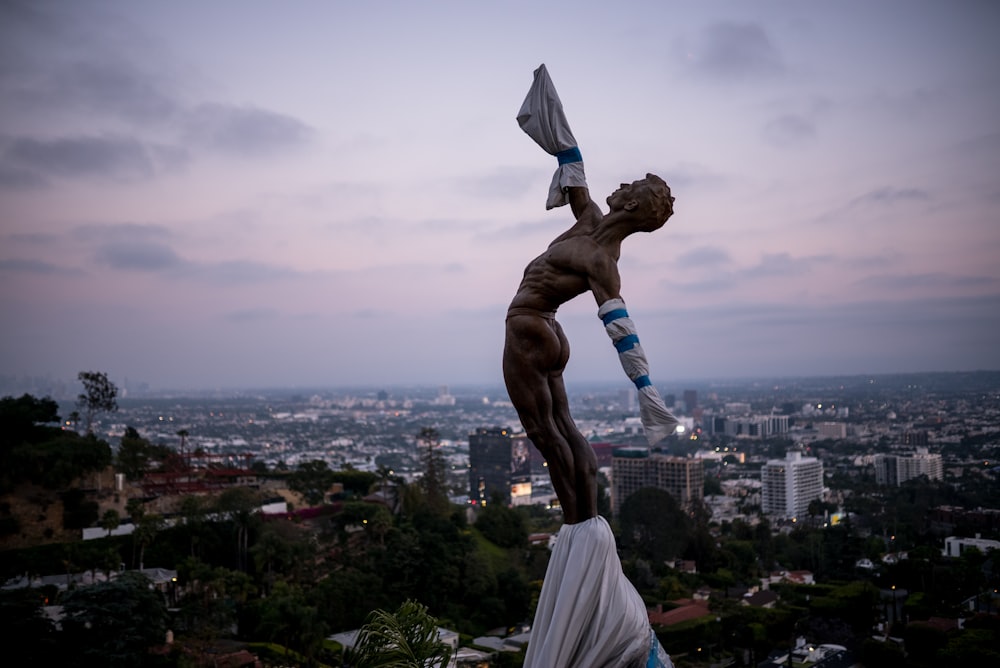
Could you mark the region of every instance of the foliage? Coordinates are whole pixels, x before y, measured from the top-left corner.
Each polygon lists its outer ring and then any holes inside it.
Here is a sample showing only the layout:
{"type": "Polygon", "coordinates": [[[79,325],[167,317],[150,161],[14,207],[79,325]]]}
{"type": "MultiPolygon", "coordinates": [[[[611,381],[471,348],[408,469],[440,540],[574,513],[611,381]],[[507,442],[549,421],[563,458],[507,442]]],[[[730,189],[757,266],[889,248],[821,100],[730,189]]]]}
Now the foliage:
{"type": "Polygon", "coordinates": [[[528,528],[523,515],[516,509],[507,507],[498,498],[480,508],[476,517],[475,526],[484,536],[499,546],[507,548],[520,547],[526,547],[528,542],[528,528]]]}
{"type": "Polygon", "coordinates": [[[63,528],[69,530],[78,530],[91,526],[97,521],[99,509],[97,501],[87,500],[85,493],[79,489],[71,489],[62,493],[63,509],[63,528]]]}
{"type": "Polygon", "coordinates": [[[105,372],[79,372],[78,378],[84,387],[84,392],[77,396],[77,407],[83,411],[84,421],[86,433],[92,433],[94,417],[103,412],[113,412],[117,410],[117,388],[108,378],[105,372]]]}
{"type": "MultiPolygon", "coordinates": [[[[24,665],[53,665],[58,645],[57,629],[49,617],[45,615],[42,608],[46,597],[34,587],[10,590],[0,590],[0,628],[7,639],[18,640],[17,650],[24,665]]],[[[12,646],[6,646],[5,651],[12,652],[12,646]]]]}
{"type": "Polygon", "coordinates": [[[150,664],[149,649],[164,644],[167,615],[166,607],[161,595],[150,587],[149,580],[138,573],[125,573],[110,582],[97,584],[68,592],[62,600],[64,613],[62,638],[64,642],[73,648],[71,665],[90,666],[126,667],[150,664]]]}
{"type": "Polygon", "coordinates": [[[167,446],[154,445],[140,435],[134,427],[127,426],[120,443],[116,457],[116,467],[119,472],[124,473],[127,478],[133,481],[141,479],[146,472],[151,468],[153,463],[162,463],[175,453],[167,446]]]}
{"type": "Polygon", "coordinates": [[[440,436],[436,429],[424,426],[416,437],[422,452],[421,458],[423,473],[417,484],[423,493],[423,501],[432,512],[442,515],[447,514],[450,509],[447,488],[447,469],[443,456],[439,450],[440,436]]]}
{"type": "Polygon", "coordinates": [[[290,489],[302,495],[310,506],[315,506],[323,503],[330,488],[334,483],[335,474],[324,460],[313,460],[300,463],[295,471],[288,476],[287,483],[290,489]]]}
{"type": "Polygon", "coordinates": [[[380,668],[384,667],[413,668],[430,668],[434,666],[447,665],[451,655],[451,648],[439,640],[437,620],[429,615],[426,607],[413,600],[406,600],[394,614],[379,609],[372,613],[358,634],[358,642],[354,650],[347,652],[347,663],[358,668],[380,668]]]}
{"type": "Polygon", "coordinates": [[[91,436],[83,437],[72,431],[65,431],[51,423],[58,423],[57,404],[50,398],[38,399],[26,393],[19,398],[5,397],[0,400],[0,491],[8,490],[20,483],[29,482],[50,489],[63,489],[79,477],[106,467],[111,462],[111,450],[108,444],[91,436]]]}
{"type": "Polygon", "coordinates": [[[670,493],[660,489],[644,488],[629,496],[622,505],[619,516],[620,536],[619,547],[634,556],[656,563],[661,563],[665,560],[682,556],[689,541],[692,529],[689,518],[670,493]]]}

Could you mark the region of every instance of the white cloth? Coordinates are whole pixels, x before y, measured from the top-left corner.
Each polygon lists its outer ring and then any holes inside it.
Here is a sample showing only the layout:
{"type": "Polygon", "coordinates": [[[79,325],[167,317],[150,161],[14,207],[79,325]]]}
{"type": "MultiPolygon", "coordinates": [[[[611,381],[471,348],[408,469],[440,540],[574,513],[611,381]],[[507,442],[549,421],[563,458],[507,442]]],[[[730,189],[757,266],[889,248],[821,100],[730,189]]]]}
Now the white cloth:
{"type": "MultiPolygon", "coordinates": [[[[544,64],[534,71],[533,83],[517,115],[517,121],[523,131],[548,153],[554,155],[577,147],[577,143],[569,126],[563,110],[562,104],[544,64]]],[[[546,209],[551,209],[569,203],[564,190],[570,186],[587,186],[586,179],[582,160],[560,164],[553,176],[546,203],[546,209]]]]}
{"type": "Polygon", "coordinates": [[[524,666],[528,668],[618,668],[646,666],[651,652],[651,635],[646,607],[638,593],[622,572],[613,534],[606,520],[599,516],[560,529],[547,569],[533,623],[524,666]]]}
{"type": "Polygon", "coordinates": [[[626,374],[637,386],[641,421],[649,444],[653,445],[674,432],[678,424],[678,420],[666,407],[656,388],[649,380],[649,367],[644,351],[638,341],[635,325],[628,315],[624,301],[620,299],[611,299],[603,303],[599,308],[598,315],[604,322],[606,332],[618,350],[620,362],[626,374]]]}

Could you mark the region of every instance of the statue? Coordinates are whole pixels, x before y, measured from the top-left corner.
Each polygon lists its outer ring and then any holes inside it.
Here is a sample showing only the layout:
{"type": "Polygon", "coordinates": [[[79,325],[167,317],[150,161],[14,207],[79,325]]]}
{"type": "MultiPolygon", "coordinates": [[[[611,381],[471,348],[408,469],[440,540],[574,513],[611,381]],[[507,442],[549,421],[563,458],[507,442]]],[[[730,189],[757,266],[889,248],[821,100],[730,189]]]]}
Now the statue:
{"type": "Polygon", "coordinates": [[[528,265],[507,313],[503,373],[508,393],[528,437],[547,460],[550,476],[565,517],[545,577],[526,656],[525,668],[659,667],[672,665],[649,627],[647,611],[639,595],[623,575],[612,532],[606,521],[597,514],[596,455],[571,418],[563,376],[569,357],[569,344],[554,314],[560,305],[588,291],[594,296],[602,322],[619,355],[622,366],[640,393],[640,414],[648,440],[653,444],[673,432],[677,424],[649,379],[646,359],[620,293],[621,282],[617,265],[623,240],[635,232],[655,232],[673,215],[674,198],[667,183],[653,174],[615,190],[607,199],[607,214],[590,198],[580,154],[544,65],[540,66],[518,118],[521,127],[560,162],[545,207],[552,208],[569,203],[576,222],[528,265]]]}

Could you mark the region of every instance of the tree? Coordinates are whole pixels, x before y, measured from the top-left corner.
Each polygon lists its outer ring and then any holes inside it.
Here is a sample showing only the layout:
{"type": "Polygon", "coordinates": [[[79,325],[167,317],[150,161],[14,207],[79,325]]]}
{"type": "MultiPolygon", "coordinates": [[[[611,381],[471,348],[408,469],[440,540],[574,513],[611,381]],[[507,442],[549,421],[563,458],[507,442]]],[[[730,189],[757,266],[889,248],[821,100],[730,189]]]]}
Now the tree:
{"type": "Polygon", "coordinates": [[[94,417],[103,412],[113,412],[117,410],[117,388],[108,378],[105,372],[79,372],[78,377],[84,387],[84,393],[78,394],[77,407],[83,410],[85,428],[87,433],[92,433],[94,417]]]}
{"type": "Polygon", "coordinates": [[[333,483],[335,475],[324,460],[313,460],[300,463],[296,470],[288,478],[288,487],[302,495],[310,506],[320,505],[325,499],[326,495],[333,483]]]}
{"type": "Polygon", "coordinates": [[[112,508],[105,511],[101,517],[100,522],[101,528],[106,530],[109,538],[113,530],[119,527],[121,519],[120,515],[117,510],[112,508]]]}
{"type": "Polygon", "coordinates": [[[149,441],[143,438],[133,426],[127,426],[120,443],[116,457],[116,466],[119,472],[123,473],[129,481],[140,480],[148,467],[151,457],[151,450],[149,441]]]}
{"type": "Polygon", "coordinates": [[[144,568],[144,557],[145,549],[154,541],[157,534],[161,531],[164,526],[164,521],[161,515],[155,514],[145,514],[140,519],[133,532],[133,541],[139,546],[139,569],[144,568]]]}
{"type": "Polygon", "coordinates": [[[112,581],[93,585],[68,592],[63,599],[63,643],[73,648],[73,660],[69,665],[89,666],[126,667],[151,664],[150,648],[164,644],[167,616],[166,605],[160,593],[151,588],[149,579],[139,573],[125,573],[112,581]]]}
{"type": "Polygon", "coordinates": [[[681,557],[691,538],[692,530],[690,519],[671,494],[663,490],[652,488],[643,488],[629,496],[622,505],[619,516],[621,536],[619,546],[638,557],[660,564],[667,559],[681,557]]]}
{"type": "Polygon", "coordinates": [[[249,534],[251,528],[258,520],[258,513],[260,502],[259,495],[250,489],[242,487],[233,487],[223,492],[218,499],[218,509],[221,514],[231,521],[236,534],[237,544],[237,566],[239,570],[246,571],[247,561],[249,534]]]}
{"type": "Polygon", "coordinates": [[[372,612],[364,626],[359,630],[357,647],[346,653],[347,663],[358,668],[428,668],[447,665],[451,656],[451,648],[439,639],[437,620],[428,614],[427,608],[414,600],[406,600],[394,614],[379,609],[372,612]]]}
{"type": "Polygon", "coordinates": [[[450,503],[447,492],[446,466],[442,455],[438,450],[440,439],[439,431],[430,427],[423,427],[417,436],[418,443],[426,450],[422,456],[423,470],[423,475],[418,484],[423,492],[427,506],[434,512],[444,515],[450,511],[450,503]]]}

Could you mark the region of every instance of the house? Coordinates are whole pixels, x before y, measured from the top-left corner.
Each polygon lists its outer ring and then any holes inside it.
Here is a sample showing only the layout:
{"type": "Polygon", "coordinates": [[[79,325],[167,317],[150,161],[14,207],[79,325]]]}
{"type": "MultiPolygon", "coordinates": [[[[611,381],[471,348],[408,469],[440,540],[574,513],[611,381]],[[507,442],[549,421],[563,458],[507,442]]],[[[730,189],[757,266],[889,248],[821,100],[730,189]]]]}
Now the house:
{"type": "Polygon", "coordinates": [[[741,605],[772,609],[779,598],[777,594],[770,590],[762,590],[744,597],[741,602],[741,605]]]}

